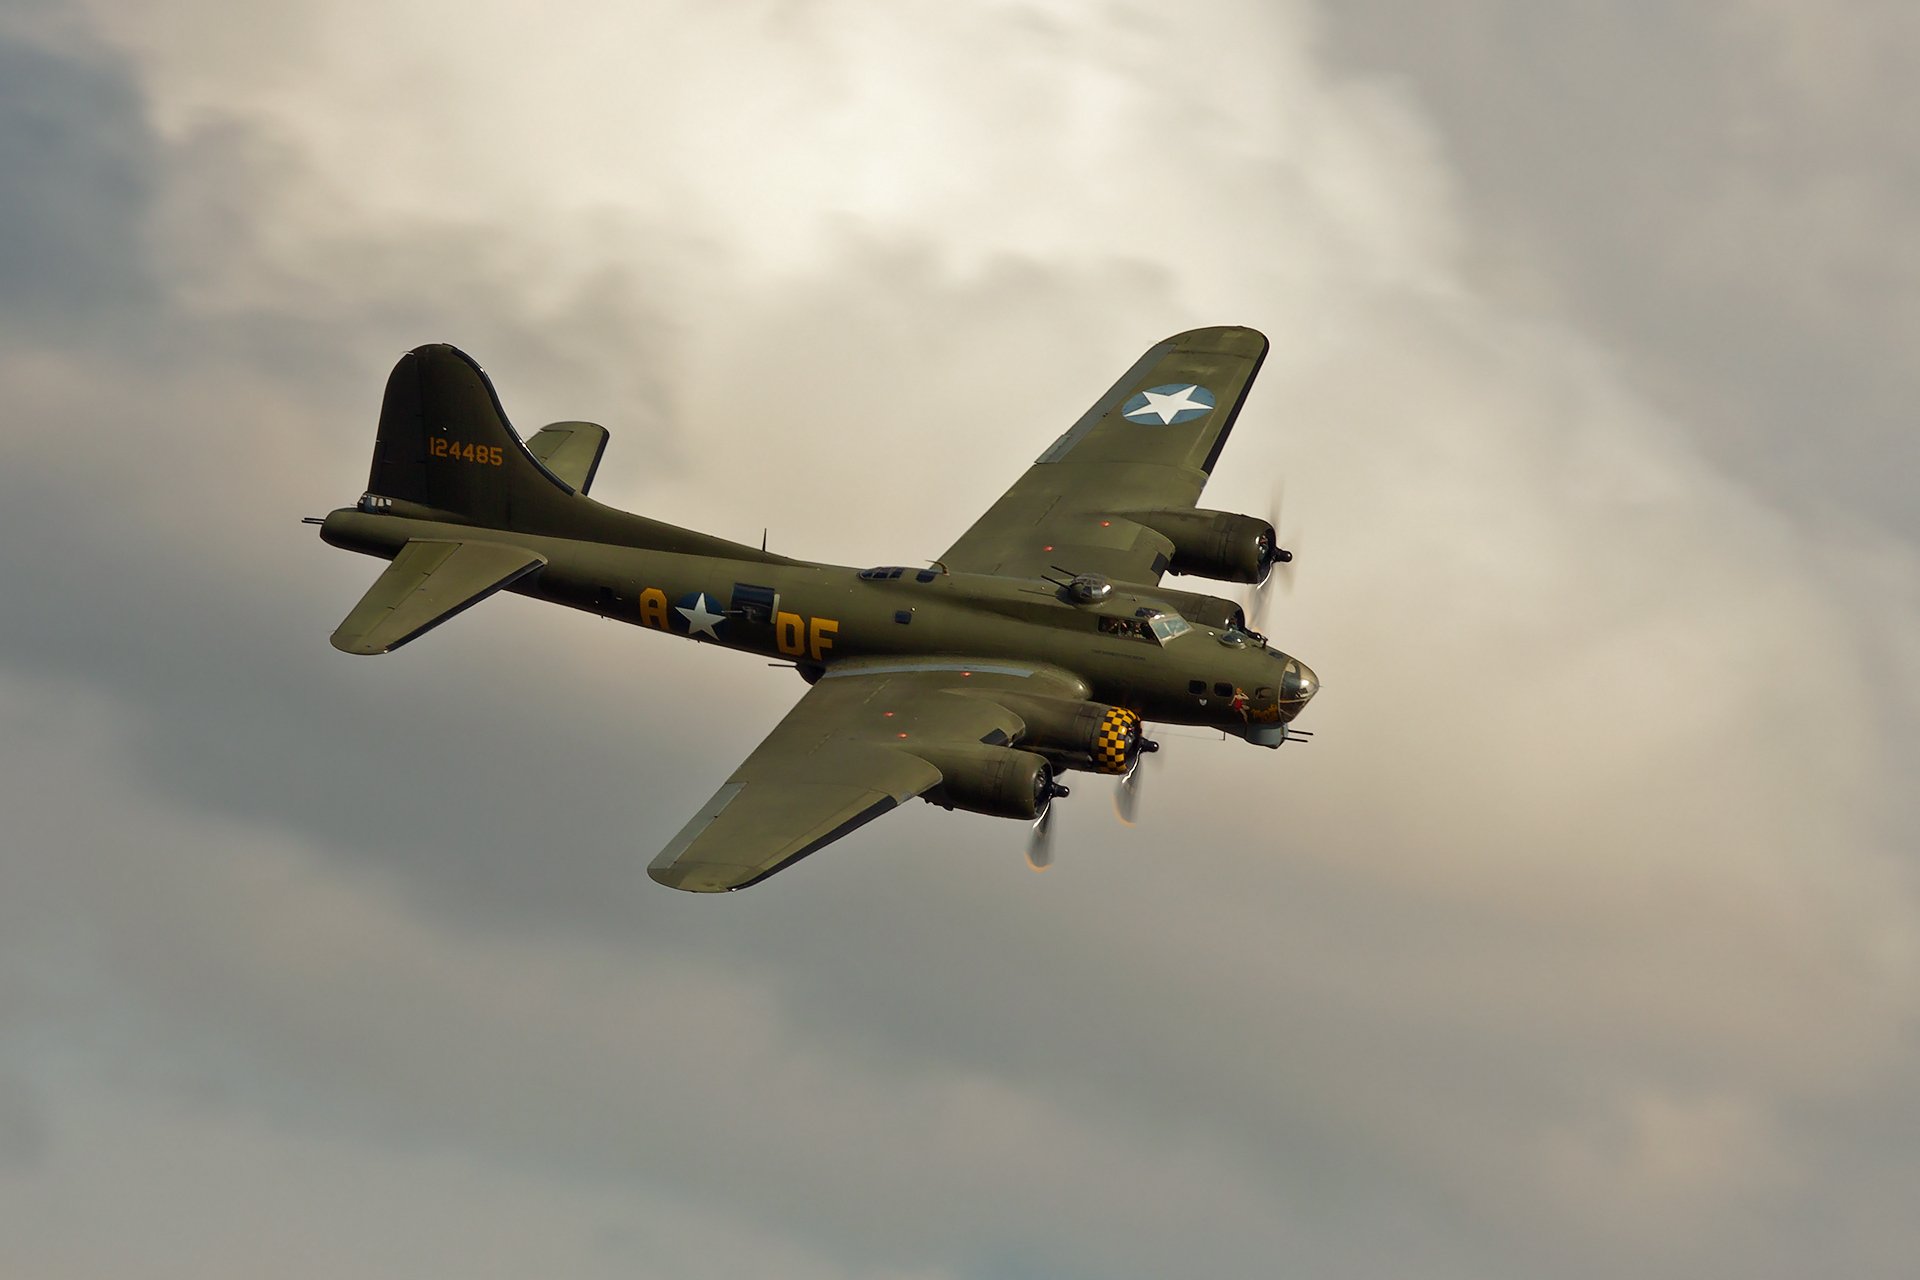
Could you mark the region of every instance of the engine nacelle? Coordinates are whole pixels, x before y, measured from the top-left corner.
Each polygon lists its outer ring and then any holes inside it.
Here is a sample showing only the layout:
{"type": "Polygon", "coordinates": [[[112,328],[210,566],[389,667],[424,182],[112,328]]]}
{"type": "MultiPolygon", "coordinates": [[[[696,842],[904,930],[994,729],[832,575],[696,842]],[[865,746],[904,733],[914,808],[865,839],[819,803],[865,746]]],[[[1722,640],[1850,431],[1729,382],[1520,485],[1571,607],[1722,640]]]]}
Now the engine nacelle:
{"type": "Polygon", "coordinates": [[[943,782],[925,794],[929,802],[993,816],[1033,820],[1045,813],[1053,797],[1066,791],[1055,785],[1053,766],[1040,754],[1009,747],[983,744],[956,744],[918,753],[942,772],[943,782]]]}
{"type": "Polygon", "coordinates": [[[1124,513],[1124,517],[1153,530],[1173,544],[1173,553],[1168,569],[1173,573],[1240,583],[1261,583],[1279,557],[1274,529],[1267,521],[1247,515],[1198,509],[1168,509],[1124,513]]]}
{"type": "Polygon", "coordinates": [[[1142,738],[1140,716],[1124,708],[1075,699],[1040,696],[1012,695],[995,699],[1021,717],[1026,726],[1020,744],[1055,755],[1065,767],[1111,774],[1125,774],[1131,770],[1140,751],[1155,749],[1142,738]]]}

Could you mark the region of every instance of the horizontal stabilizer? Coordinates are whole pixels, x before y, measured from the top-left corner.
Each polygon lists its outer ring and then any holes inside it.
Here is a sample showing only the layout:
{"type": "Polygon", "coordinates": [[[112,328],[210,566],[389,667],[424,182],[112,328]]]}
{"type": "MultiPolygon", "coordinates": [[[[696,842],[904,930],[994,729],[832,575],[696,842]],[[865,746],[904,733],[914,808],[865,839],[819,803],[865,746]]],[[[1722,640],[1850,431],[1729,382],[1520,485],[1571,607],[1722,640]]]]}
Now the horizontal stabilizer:
{"type": "Polygon", "coordinates": [[[583,495],[588,491],[609,438],[607,428],[584,420],[551,423],[536,433],[526,442],[528,450],[554,475],[583,495]]]}
{"type": "Polygon", "coordinates": [[[545,558],[527,549],[498,543],[419,539],[409,540],[331,637],[333,647],[351,654],[371,655],[389,652],[547,563],[545,558]]]}

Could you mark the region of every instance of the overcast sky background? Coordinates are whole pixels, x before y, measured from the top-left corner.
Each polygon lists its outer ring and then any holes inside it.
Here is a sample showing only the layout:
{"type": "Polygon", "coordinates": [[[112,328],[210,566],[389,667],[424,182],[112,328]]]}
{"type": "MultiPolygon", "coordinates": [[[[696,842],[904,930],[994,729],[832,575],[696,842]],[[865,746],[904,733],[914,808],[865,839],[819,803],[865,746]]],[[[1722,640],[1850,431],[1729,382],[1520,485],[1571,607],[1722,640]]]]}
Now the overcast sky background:
{"type": "Polygon", "coordinates": [[[294,3],[0,1],[0,1089],[0,1271],[21,1276],[1159,1277],[1168,1275],[1909,1277],[1920,1263],[1920,811],[1907,785],[1920,752],[1919,153],[1910,121],[1920,22],[1900,4],[1295,3],[1103,4],[294,3]],[[614,431],[595,495],[661,518],[843,564],[933,558],[1152,341],[1203,323],[1255,324],[1275,345],[1206,500],[1258,513],[1283,477],[1300,581],[1272,629],[1322,675],[1310,750],[1168,737],[1137,829],[1119,827],[1097,780],[1061,808],[1057,869],[1028,874],[1018,825],[914,806],[752,892],[707,900],[652,886],[643,865],[801,692],[787,671],[514,599],[497,600],[391,658],[347,659],[325,639],[378,570],[297,523],[359,495],[385,372],[413,344],[455,341],[486,364],[519,425],[588,416],[614,431]]]}

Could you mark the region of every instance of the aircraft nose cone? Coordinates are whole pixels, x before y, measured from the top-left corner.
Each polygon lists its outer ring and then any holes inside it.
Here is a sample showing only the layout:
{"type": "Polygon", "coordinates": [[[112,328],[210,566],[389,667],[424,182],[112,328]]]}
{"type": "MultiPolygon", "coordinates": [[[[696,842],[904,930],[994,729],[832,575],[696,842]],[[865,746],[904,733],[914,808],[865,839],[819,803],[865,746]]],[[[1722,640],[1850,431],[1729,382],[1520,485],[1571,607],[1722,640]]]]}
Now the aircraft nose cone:
{"type": "Polygon", "coordinates": [[[1300,701],[1304,702],[1312,698],[1318,689],[1319,683],[1316,674],[1302,662],[1299,666],[1299,683],[1297,695],[1300,701]]]}
{"type": "Polygon", "coordinates": [[[1319,686],[1317,676],[1306,664],[1296,659],[1289,659],[1281,684],[1280,695],[1282,701],[1302,705],[1314,696],[1319,686]]]}

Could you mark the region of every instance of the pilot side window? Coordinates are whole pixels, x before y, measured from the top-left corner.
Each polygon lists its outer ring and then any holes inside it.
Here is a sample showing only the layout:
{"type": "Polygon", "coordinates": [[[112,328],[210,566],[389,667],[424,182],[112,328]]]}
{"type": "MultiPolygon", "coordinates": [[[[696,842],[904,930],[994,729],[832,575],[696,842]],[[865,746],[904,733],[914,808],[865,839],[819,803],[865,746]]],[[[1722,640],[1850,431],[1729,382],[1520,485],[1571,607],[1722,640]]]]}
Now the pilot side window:
{"type": "Polygon", "coordinates": [[[1187,633],[1191,628],[1184,618],[1173,615],[1162,614],[1151,619],[1151,626],[1154,636],[1163,643],[1187,633]]]}

